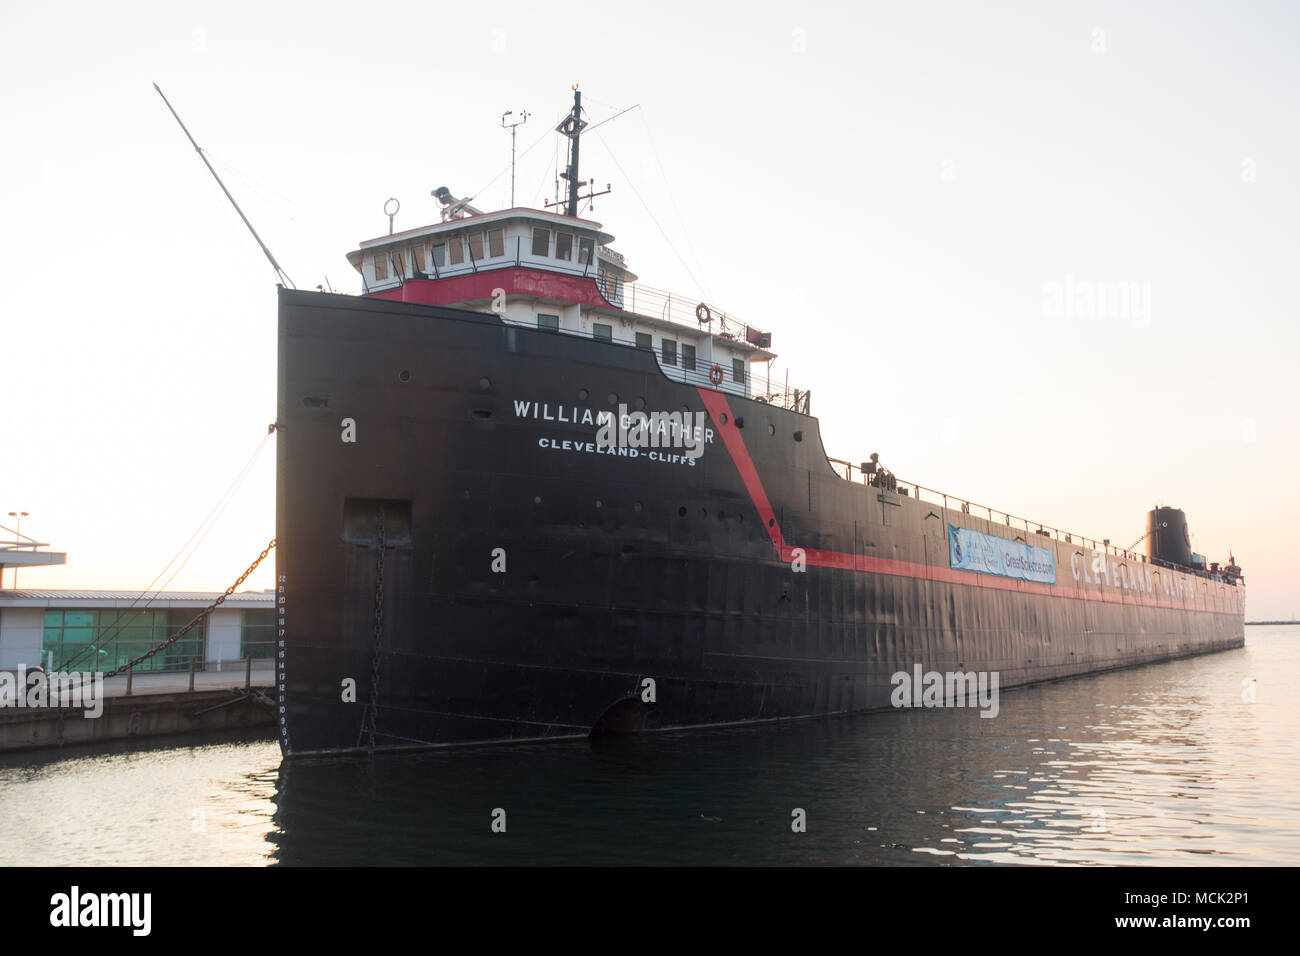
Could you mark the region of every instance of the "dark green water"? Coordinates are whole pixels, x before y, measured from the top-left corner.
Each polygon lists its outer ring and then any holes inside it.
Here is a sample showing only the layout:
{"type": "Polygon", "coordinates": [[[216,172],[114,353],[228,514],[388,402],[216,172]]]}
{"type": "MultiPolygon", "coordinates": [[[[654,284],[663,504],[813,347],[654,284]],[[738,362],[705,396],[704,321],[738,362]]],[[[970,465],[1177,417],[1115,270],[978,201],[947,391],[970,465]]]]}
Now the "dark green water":
{"type": "Polygon", "coordinates": [[[282,762],[273,741],[229,741],[128,752],[102,750],[11,756],[0,762],[0,845],[7,865],[526,864],[830,864],[959,865],[978,863],[1150,864],[1193,865],[1300,864],[1300,627],[1249,627],[1243,650],[1005,692],[997,719],[981,719],[975,710],[912,710],[730,730],[610,739],[596,742],[455,750],[365,759],[282,762]],[[807,831],[791,832],[793,810],[806,813],[807,831]],[[505,833],[492,833],[493,810],[505,810],[505,833]],[[1255,701],[1243,699],[1247,679],[1255,679],[1255,701]]]}

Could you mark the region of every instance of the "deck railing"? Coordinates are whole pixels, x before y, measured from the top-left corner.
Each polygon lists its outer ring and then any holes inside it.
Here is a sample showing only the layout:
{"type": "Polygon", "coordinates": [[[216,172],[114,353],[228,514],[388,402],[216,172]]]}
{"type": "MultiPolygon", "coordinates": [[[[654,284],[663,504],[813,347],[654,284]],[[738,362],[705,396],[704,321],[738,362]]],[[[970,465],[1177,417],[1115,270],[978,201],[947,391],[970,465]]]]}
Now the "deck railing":
{"type": "MultiPolygon", "coordinates": [[[[726,340],[759,348],[757,340],[764,333],[720,309],[693,296],[687,296],[647,286],[640,283],[618,284],[606,279],[589,266],[575,266],[547,263],[547,271],[583,278],[590,277],[611,307],[643,316],[669,322],[701,334],[713,333],[726,340]]],[[[419,273],[410,277],[396,275],[371,287],[363,283],[362,289],[349,291],[337,290],[343,294],[366,295],[398,288],[410,279],[436,279],[433,273],[419,273]]],[[[485,273],[532,263],[504,261],[497,261],[473,270],[465,265],[441,269],[441,277],[465,274],[475,271],[485,273]]]]}
{"type": "MultiPolygon", "coordinates": [[[[891,484],[896,481],[896,493],[941,506],[946,509],[981,518],[990,522],[1026,532],[1024,541],[1033,544],[1030,535],[1088,547],[1091,551],[1101,550],[1113,556],[1127,560],[1147,563],[1147,556],[1112,545],[1108,539],[1097,540],[970,501],[891,476],[891,484]]],[[[867,485],[877,485],[880,472],[872,473],[863,472],[861,466],[837,459],[828,459],[837,474],[849,481],[861,480],[867,485]]],[[[1194,569],[1177,568],[1194,574],[1194,569]]]]}
{"type": "MultiPolygon", "coordinates": [[[[714,388],[729,394],[741,396],[806,415],[810,414],[810,391],[790,387],[783,377],[774,375],[767,364],[746,363],[747,382],[736,382],[730,364],[718,366],[722,373],[722,381],[716,385],[709,377],[715,363],[707,352],[697,353],[693,368],[687,368],[685,357],[679,348],[672,363],[665,362],[662,349],[636,345],[634,330],[615,326],[609,338],[601,340],[637,348],[653,354],[663,374],[670,380],[692,386],[714,388]]],[[[560,328],[548,330],[552,334],[590,339],[594,336],[590,332],[560,328]]],[[[522,323],[506,320],[509,324],[533,328],[532,323],[522,323]]]]}
{"type": "Polygon", "coordinates": [[[734,316],[696,297],[686,296],[636,283],[632,283],[622,288],[623,307],[626,311],[682,325],[700,333],[712,332],[727,340],[756,345],[750,338],[763,333],[734,316]]]}
{"type": "MultiPolygon", "coordinates": [[[[770,363],[746,363],[747,383],[735,383],[729,362],[720,365],[723,376],[722,386],[715,386],[708,375],[714,363],[706,339],[704,348],[696,352],[694,369],[685,367],[685,358],[679,341],[675,364],[665,363],[661,348],[652,348],[664,374],[672,380],[695,386],[717,387],[730,394],[738,394],[801,414],[810,415],[810,390],[791,387],[786,372],[774,372],[770,363]]],[[[613,301],[611,306],[637,315],[668,321],[701,334],[712,332],[724,339],[756,346],[748,338],[759,331],[740,320],[697,299],[633,283],[620,289],[622,302],[613,301]],[[699,305],[708,309],[709,322],[699,322],[697,315],[699,305]]],[[[635,331],[615,324],[612,334],[606,341],[636,347],[635,331]]],[[[562,328],[550,331],[555,334],[593,338],[592,332],[562,328]]],[[[346,295],[366,295],[375,292],[364,288],[353,292],[337,292],[346,295]]],[[[512,324],[532,327],[531,323],[508,321],[512,324]]],[[[514,267],[508,262],[491,268],[514,267]]],[[[386,283],[383,288],[397,288],[396,283],[386,283]]],[[[607,299],[611,298],[607,290],[601,290],[607,299]]]]}

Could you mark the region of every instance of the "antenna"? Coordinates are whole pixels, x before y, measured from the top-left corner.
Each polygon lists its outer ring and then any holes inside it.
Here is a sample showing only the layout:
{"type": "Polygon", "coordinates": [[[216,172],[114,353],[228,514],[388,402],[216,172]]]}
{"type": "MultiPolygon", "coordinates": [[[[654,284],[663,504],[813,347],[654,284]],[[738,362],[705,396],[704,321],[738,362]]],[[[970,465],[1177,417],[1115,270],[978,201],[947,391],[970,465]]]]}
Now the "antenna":
{"type": "Polygon", "coordinates": [[[275,271],[282,284],[287,285],[291,290],[296,288],[292,281],[279,265],[275,258],[238,205],[212,166],[203,150],[197,143],[158,85],[154,83],[154,87],[174,117],[220,187],[260,247],[275,271]]]}
{"type": "Polygon", "coordinates": [[[513,115],[513,111],[506,111],[501,118],[501,126],[511,131],[511,198],[510,205],[512,209],[515,204],[515,181],[516,133],[517,127],[527,122],[528,116],[527,111],[522,111],[519,119],[510,123],[506,123],[506,117],[513,115]]]}
{"type": "Polygon", "coordinates": [[[568,181],[568,203],[544,203],[547,210],[553,206],[564,206],[564,215],[576,217],[578,200],[593,199],[611,190],[609,186],[604,187],[604,193],[590,193],[584,196],[577,195],[582,186],[594,186],[595,178],[584,182],[577,178],[577,166],[578,138],[586,128],[586,121],[582,116],[582,91],[577,89],[577,83],[573,83],[573,109],[555,129],[556,133],[569,138],[569,165],[559,177],[568,181]]]}
{"type": "Polygon", "coordinates": [[[568,196],[566,215],[576,218],[580,181],[578,177],[580,136],[587,123],[581,119],[581,94],[578,84],[574,84],[574,104],[570,115],[557,126],[556,130],[570,139],[570,157],[568,166],[561,177],[568,181],[568,196]]]}
{"type": "Polygon", "coordinates": [[[590,192],[585,196],[578,196],[581,186],[594,187],[594,180],[582,181],[578,178],[579,160],[579,137],[589,124],[581,118],[581,93],[577,84],[573,84],[574,103],[571,113],[556,127],[556,131],[570,139],[570,155],[568,167],[559,176],[568,182],[568,195],[567,202],[544,203],[544,208],[565,205],[565,215],[576,218],[580,201],[585,201],[612,191],[608,183],[603,192],[590,192]]]}

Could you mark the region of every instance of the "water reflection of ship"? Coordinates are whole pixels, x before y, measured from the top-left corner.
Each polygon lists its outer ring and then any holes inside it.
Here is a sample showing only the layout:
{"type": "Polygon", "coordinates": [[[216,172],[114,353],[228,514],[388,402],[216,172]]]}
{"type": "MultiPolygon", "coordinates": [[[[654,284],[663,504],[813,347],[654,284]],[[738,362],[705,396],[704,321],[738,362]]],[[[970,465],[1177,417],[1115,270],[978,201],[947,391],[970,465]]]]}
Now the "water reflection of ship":
{"type": "Polygon", "coordinates": [[[1220,662],[1207,658],[1187,664],[1119,671],[1091,680],[1070,680],[1021,688],[1005,696],[999,721],[983,721],[973,711],[939,708],[676,735],[602,736],[591,741],[383,755],[369,762],[310,758],[283,761],[274,817],[274,860],[285,865],[379,864],[858,864],[923,865],[974,862],[1173,862],[1203,859],[1206,852],[1241,852],[1214,843],[1240,812],[1232,796],[1252,776],[1231,761],[1195,759],[1222,750],[1225,726],[1246,750],[1253,741],[1220,662]],[[794,809],[805,810],[808,830],[795,836],[790,825],[794,809]],[[505,811],[506,833],[492,833],[492,812],[505,811]],[[1205,688],[1221,684],[1227,692],[1206,697],[1205,688]]]}

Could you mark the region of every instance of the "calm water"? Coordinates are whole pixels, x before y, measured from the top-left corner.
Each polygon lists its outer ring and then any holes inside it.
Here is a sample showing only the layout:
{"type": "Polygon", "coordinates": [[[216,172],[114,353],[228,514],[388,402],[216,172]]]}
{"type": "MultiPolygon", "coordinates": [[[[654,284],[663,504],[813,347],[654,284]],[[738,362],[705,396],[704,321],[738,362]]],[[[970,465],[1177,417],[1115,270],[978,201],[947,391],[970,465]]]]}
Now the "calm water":
{"type": "Polygon", "coordinates": [[[274,742],[242,741],[126,752],[99,751],[11,757],[0,763],[0,845],[4,864],[572,864],[847,863],[906,865],[1016,863],[1225,865],[1300,864],[1300,710],[1300,627],[1249,628],[1243,650],[1003,693],[997,719],[980,719],[974,710],[917,710],[721,731],[625,738],[607,742],[505,747],[359,759],[282,762],[274,742]],[[791,833],[792,809],[807,811],[807,833],[791,833]],[[490,832],[493,809],[505,809],[506,833],[490,832]],[[1242,700],[1245,678],[1255,678],[1255,702],[1242,700]]]}

